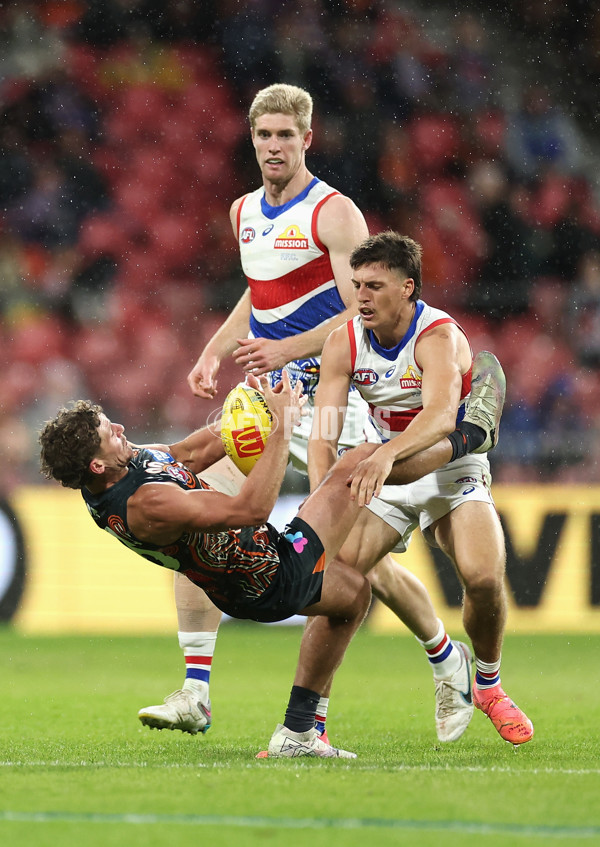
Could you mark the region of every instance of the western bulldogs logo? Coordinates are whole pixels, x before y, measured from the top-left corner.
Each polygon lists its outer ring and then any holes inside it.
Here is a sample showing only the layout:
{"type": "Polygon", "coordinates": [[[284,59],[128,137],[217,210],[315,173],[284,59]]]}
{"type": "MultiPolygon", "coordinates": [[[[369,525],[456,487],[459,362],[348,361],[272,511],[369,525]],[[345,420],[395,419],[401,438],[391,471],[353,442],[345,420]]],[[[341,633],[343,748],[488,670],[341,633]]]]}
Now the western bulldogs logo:
{"type": "MultiPolygon", "coordinates": [[[[308,358],[293,361],[287,364],[285,368],[289,376],[293,388],[300,379],[303,387],[303,392],[309,401],[315,396],[320,370],[320,365],[318,359],[314,358],[308,358]]],[[[279,371],[277,381],[281,381],[281,371],[279,371]]]]}
{"type": "Polygon", "coordinates": [[[353,372],[352,377],[352,381],[358,385],[367,386],[371,386],[377,383],[379,378],[378,374],[374,370],[366,368],[361,368],[353,372]]]}
{"type": "Polygon", "coordinates": [[[288,365],[288,369],[299,368],[303,373],[312,374],[318,374],[320,371],[320,364],[317,358],[309,358],[303,359],[296,360],[288,365]]]}
{"type": "Polygon", "coordinates": [[[240,237],[240,241],[244,244],[250,243],[254,240],[256,235],[255,231],[253,227],[246,227],[242,232],[240,237]]]}

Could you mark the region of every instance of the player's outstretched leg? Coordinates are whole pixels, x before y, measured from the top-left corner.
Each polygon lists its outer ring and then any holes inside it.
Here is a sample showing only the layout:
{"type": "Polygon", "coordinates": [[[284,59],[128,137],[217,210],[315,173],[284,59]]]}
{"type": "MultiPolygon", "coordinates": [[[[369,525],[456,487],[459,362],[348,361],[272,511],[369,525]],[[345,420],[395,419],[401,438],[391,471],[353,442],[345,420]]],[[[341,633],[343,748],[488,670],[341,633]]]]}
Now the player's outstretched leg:
{"type": "Polygon", "coordinates": [[[177,730],[191,734],[206,733],[211,725],[211,707],[210,700],[203,702],[196,693],[186,690],[177,690],[165,698],[164,704],[146,707],[139,711],[138,716],[142,724],[151,728],[177,730]]]}
{"type": "Polygon", "coordinates": [[[486,351],[481,351],[473,357],[471,393],[467,402],[464,418],[464,422],[473,424],[481,428],[487,434],[484,443],[471,452],[477,453],[484,453],[495,447],[498,441],[499,427],[506,394],[506,378],[500,363],[493,353],[486,351]]]}
{"type": "Polygon", "coordinates": [[[473,699],[476,707],[487,715],[502,738],[513,745],[518,745],[530,741],[534,733],[533,724],[525,714],[506,694],[499,683],[491,688],[478,688],[476,684],[473,688],[473,699]]]}

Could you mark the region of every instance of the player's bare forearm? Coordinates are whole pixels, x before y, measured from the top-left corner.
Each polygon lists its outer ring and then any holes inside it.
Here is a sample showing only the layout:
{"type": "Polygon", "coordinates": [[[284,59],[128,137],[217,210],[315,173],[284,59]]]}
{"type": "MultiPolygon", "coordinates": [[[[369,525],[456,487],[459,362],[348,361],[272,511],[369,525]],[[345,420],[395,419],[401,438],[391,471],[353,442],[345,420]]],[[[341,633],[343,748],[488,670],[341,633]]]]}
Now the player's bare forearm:
{"type": "Polygon", "coordinates": [[[249,288],[242,296],[228,317],[211,338],[204,349],[202,355],[213,356],[220,360],[235,351],[238,336],[247,336],[251,311],[249,288]]]}
{"type": "Polygon", "coordinates": [[[241,508],[252,510],[252,524],[266,521],[272,510],[278,497],[289,458],[289,444],[293,428],[299,421],[302,407],[306,400],[302,393],[302,387],[299,382],[292,388],[288,375],[284,372],[280,383],[272,389],[267,378],[263,377],[259,380],[253,377],[249,377],[250,384],[261,390],[273,417],[273,425],[266,442],[265,449],[243,484],[237,498],[241,508]]]}
{"type": "Polygon", "coordinates": [[[450,405],[443,409],[438,407],[425,409],[419,412],[404,431],[389,441],[383,449],[390,457],[394,461],[406,459],[420,452],[429,448],[448,435],[455,429],[456,423],[457,407],[450,405]]]}
{"type": "Polygon", "coordinates": [[[310,438],[308,446],[308,473],[311,492],[315,490],[327,474],[336,461],[337,455],[337,443],[332,442],[324,439],[310,438]]]}
{"type": "Polygon", "coordinates": [[[243,484],[236,498],[242,511],[246,512],[243,525],[258,525],[264,523],[271,513],[277,501],[289,459],[289,434],[284,433],[284,427],[279,427],[270,434],[265,446],[265,450],[243,484]]]}
{"type": "Polygon", "coordinates": [[[344,324],[352,315],[351,311],[347,310],[318,328],[281,339],[255,338],[238,338],[239,348],[232,353],[234,359],[246,373],[253,373],[256,377],[281,368],[291,361],[321,354],[325,342],[331,332],[339,326],[344,324]]]}
{"type": "Polygon", "coordinates": [[[181,441],[174,444],[167,449],[175,459],[197,475],[220,459],[224,457],[225,453],[218,428],[214,426],[209,426],[195,431],[181,441]]]}

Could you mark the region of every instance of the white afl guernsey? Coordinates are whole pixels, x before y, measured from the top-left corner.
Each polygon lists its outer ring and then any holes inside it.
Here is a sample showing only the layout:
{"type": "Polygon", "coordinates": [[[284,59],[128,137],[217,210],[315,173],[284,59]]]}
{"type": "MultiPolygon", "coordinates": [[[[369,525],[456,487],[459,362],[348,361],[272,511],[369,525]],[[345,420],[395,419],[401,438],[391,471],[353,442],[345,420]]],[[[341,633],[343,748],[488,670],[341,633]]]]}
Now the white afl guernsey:
{"type": "MultiPolygon", "coordinates": [[[[315,177],[300,194],[281,206],[269,206],[261,188],[245,196],[240,203],[237,220],[238,238],[242,267],[250,288],[251,300],[250,332],[252,336],[279,339],[298,334],[315,328],[343,311],[345,307],[337,288],[327,248],[320,242],[317,232],[317,216],[327,200],[340,193],[315,177]]],[[[297,361],[290,371],[292,376],[302,375],[306,393],[314,394],[320,362],[317,356],[297,361]]]]}
{"type": "MultiPolygon", "coordinates": [[[[301,193],[281,206],[272,206],[266,201],[263,187],[245,196],[238,207],[237,230],[242,267],[249,285],[251,303],[250,336],[273,339],[286,338],[315,328],[344,311],[346,307],[338,291],[327,247],[319,239],[317,229],[318,215],[328,200],[340,193],[315,177],[301,193]]],[[[289,362],[285,368],[293,385],[300,378],[308,400],[307,411],[296,428],[290,444],[290,456],[297,470],[306,470],[308,441],[312,424],[312,413],[320,368],[320,357],[313,356],[289,362]]],[[[356,390],[351,387],[345,424],[339,443],[339,453],[366,440],[376,440],[376,436],[369,424],[366,405],[356,390]]],[[[281,370],[270,373],[272,385],[281,380],[281,370]]]]}
{"type": "Polygon", "coordinates": [[[337,289],[327,249],[320,241],[317,234],[317,220],[319,212],[326,201],[339,193],[315,177],[300,194],[281,206],[271,206],[266,201],[263,187],[242,198],[238,212],[238,237],[242,267],[247,278],[251,293],[252,312],[250,328],[255,336],[278,339],[313,329],[345,309],[337,289]]]}
{"type": "MultiPolygon", "coordinates": [[[[422,408],[422,371],[415,356],[415,346],[422,333],[442,323],[457,323],[450,315],[419,300],[409,329],[399,343],[391,349],[381,347],[372,332],[365,329],[359,316],[347,324],[352,355],[352,381],[369,405],[370,418],[382,442],[386,442],[405,429],[422,408]]],[[[406,550],[415,529],[419,526],[429,543],[435,545],[435,541],[429,530],[432,524],[467,501],[479,501],[493,504],[490,489],[489,463],[485,454],[469,454],[407,485],[384,485],[379,497],[374,497],[367,508],[395,530],[399,535],[393,551],[401,554],[406,550]]],[[[464,402],[470,392],[471,376],[471,370],[463,378],[457,422],[464,416],[464,402]]]]}
{"type": "MultiPolygon", "coordinates": [[[[415,347],[418,340],[425,331],[444,323],[457,323],[450,315],[419,300],[416,304],[415,314],[407,332],[396,346],[390,349],[381,347],[372,331],[365,329],[359,315],[347,324],[351,350],[351,380],[368,404],[371,420],[378,432],[382,441],[386,442],[405,429],[422,408],[422,371],[415,356],[415,347]]],[[[470,392],[471,376],[470,370],[463,378],[461,397],[457,421],[461,420],[464,414],[464,401],[470,392]]]]}

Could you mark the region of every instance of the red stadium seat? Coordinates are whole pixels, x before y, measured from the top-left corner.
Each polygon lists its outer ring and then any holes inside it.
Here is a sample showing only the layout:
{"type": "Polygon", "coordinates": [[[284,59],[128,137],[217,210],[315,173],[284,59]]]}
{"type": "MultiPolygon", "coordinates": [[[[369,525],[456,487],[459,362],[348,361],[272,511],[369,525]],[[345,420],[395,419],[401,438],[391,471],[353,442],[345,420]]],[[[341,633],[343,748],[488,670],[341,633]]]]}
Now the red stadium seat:
{"type": "Polygon", "coordinates": [[[115,193],[114,200],[119,210],[130,223],[132,227],[146,226],[155,218],[159,207],[154,188],[149,180],[128,179],[115,187],[115,193]]]}
{"type": "Polygon", "coordinates": [[[120,257],[124,255],[130,242],[130,236],[127,229],[115,214],[106,213],[92,216],[85,219],[80,230],[79,247],[85,259],[92,259],[105,255],[120,257]]]}
{"type": "Polygon", "coordinates": [[[186,214],[165,213],[157,217],[150,223],[149,230],[152,251],[161,266],[168,271],[185,268],[192,265],[197,257],[202,244],[203,235],[192,218],[186,214]]]}
{"type": "Polygon", "coordinates": [[[570,206],[573,189],[571,181],[564,174],[550,171],[545,177],[533,195],[532,212],[537,225],[549,230],[567,215],[570,206]]]}
{"type": "Polygon", "coordinates": [[[501,157],[505,142],[506,126],[506,118],[505,113],[499,110],[484,111],[475,117],[475,135],[481,146],[483,153],[493,159],[501,157]]]}
{"type": "Polygon", "coordinates": [[[412,120],[408,127],[413,158],[421,172],[430,173],[441,172],[448,163],[457,157],[460,147],[460,133],[456,122],[450,115],[433,114],[423,114],[412,120]]]}
{"type": "Polygon", "coordinates": [[[12,327],[10,331],[11,348],[11,359],[38,366],[55,359],[62,358],[68,355],[70,336],[57,318],[50,315],[41,315],[32,317],[23,322],[12,327]]]}

